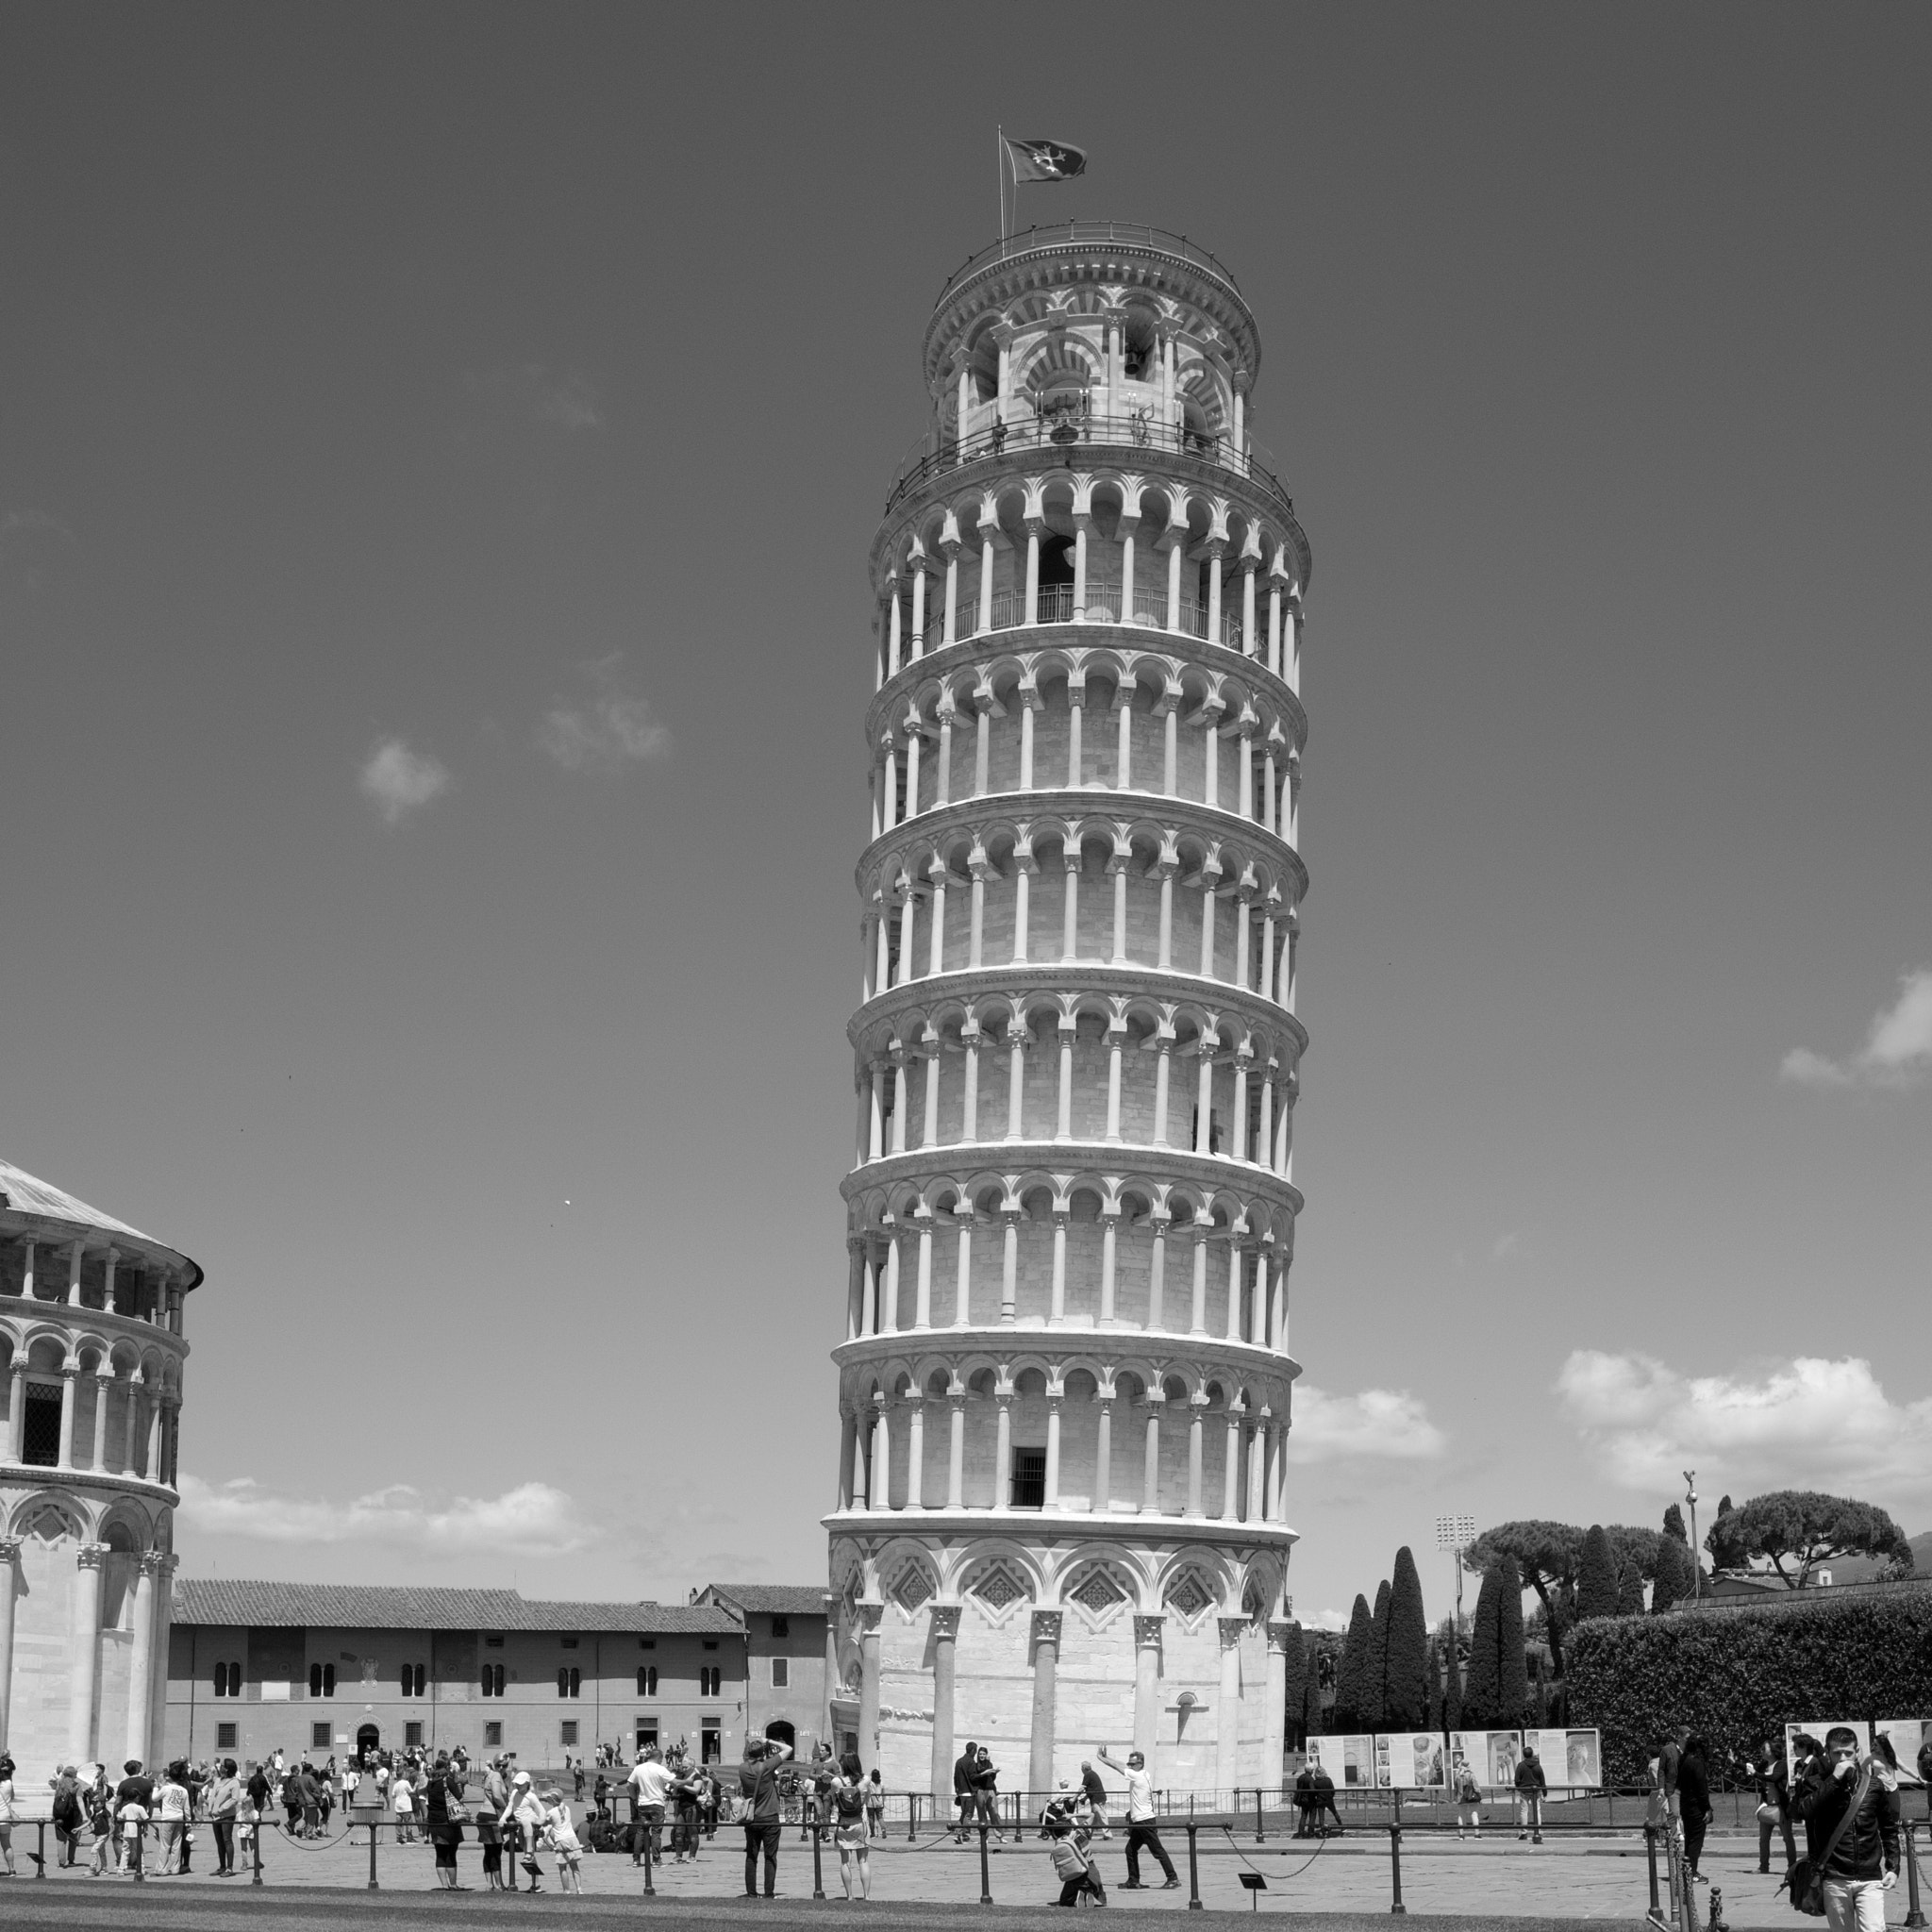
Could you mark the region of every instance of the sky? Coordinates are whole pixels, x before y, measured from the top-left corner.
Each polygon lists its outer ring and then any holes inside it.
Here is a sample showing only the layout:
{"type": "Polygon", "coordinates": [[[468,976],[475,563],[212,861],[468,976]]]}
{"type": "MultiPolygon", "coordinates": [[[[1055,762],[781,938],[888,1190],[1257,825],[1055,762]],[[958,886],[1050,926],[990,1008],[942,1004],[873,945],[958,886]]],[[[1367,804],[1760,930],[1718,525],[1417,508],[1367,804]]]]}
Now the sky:
{"type": "Polygon", "coordinates": [[[1435,1616],[1450,1607],[1437,1513],[1656,1524],[1692,1467],[1705,1499],[1798,1483],[1879,1501],[1914,1532],[1932,1521],[1932,825],[1928,168],[1932,15],[1909,8],[1173,8],[65,7],[25,0],[1,22],[0,800],[9,886],[0,962],[0,1153],[194,1256],[177,1540],[186,1574],[513,1585],[536,1595],[676,1598],[708,1579],[818,1580],[835,1477],[843,1224],[871,645],[866,558],[893,466],[924,425],[919,338],[945,275],[995,235],[995,127],[1085,145],[1084,179],[1022,190],[1021,223],[1112,216],[1187,233],[1235,272],[1263,333],[1255,416],[1310,535],[1300,1009],[1311,1034],[1296,1130],[1294,1608],[1332,1619],[1415,1546],[1435,1616]]]}

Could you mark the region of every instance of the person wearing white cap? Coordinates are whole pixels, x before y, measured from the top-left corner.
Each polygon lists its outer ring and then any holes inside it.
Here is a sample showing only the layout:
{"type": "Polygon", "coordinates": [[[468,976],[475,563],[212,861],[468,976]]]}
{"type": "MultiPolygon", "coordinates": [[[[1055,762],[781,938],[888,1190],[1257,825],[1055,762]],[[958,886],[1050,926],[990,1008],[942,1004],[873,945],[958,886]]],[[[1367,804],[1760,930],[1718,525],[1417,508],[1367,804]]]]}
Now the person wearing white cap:
{"type": "MultiPolygon", "coordinates": [[[[541,1890],[542,1870],[535,1856],[545,1821],[544,1807],[534,1792],[529,1774],[520,1770],[514,1774],[508,1802],[499,1820],[500,1826],[508,1827],[521,1834],[521,1842],[526,1849],[522,1864],[530,1880],[528,1890],[534,1894],[541,1890]]],[[[506,1837],[514,1854],[516,1840],[506,1837]]],[[[512,1871],[510,1890],[516,1889],[512,1871]]]]}

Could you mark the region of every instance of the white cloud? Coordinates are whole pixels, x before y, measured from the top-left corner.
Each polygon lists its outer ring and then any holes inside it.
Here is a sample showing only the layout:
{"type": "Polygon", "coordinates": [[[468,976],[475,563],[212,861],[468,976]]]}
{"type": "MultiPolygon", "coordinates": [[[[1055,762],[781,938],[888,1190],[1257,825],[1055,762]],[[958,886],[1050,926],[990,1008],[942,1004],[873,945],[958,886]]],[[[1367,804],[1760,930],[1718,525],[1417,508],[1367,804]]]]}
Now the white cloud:
{"type": "Polygon", "coordinates": [[[1865,1043],[1858,1053],[1843,1062],[1834,1061],[1807,1048],[1794,1048],[1786,1055],[1780,1066],[1780,1079],[1815,1088],[1841,1088],[1856,1085],[1900,1087],[1914,1084],[1932,1068],[1932,969],[1922,969],[1902,974],[1896,1002],[1873,1017],[1865,1043]]]}
{"type": "Polygon", "coordinates": [[[1799,1357],[1730,1375],[1687,1376],[1648,1356],[1577,1350],[1563,1364],[1556,1387],[1582,1438],[1613,1479],[1633,1489],[1674,1490],[1685,1468],[1695,1468],[1707,1488],[1740,1496],[1776,1487],[1925,1494],[1932,1490],[1932,1398],[1902,1404],[1890,1400],[1866,1359],[1799,1357]]]}
{"type": "Polygon", "coordinates": [[[473,394],[502,399],[536,422],[574,431],[599,429],[605,425],[599,396],[591,382],[578,372],[554,372],[542,363],[525,364],[470,374],[463,380],[473,394]]]}
{"type": "Polygon", "coordinates": [[[1492,1245],[1491,1258],[1494,1261],[1501,1261],[1523,1250],[1524,1237],[1520,1231],[1508,1231],[1500,1236],[1492,1245]]]}
{"type": "Polygon", "coordinates": [[[1333,1608],[1325,1608],[1300,1619],[1305,1629],[1345,1634],[1350,1621],[1351,1611],[1333,1608]]]}
{"type": "Polygon", "coordinates": [[[1405,1391],[1367,1390],[1354,1395],[1336,1396],[1305,1383],[1296,1383],[1292,1399],[1292,1425],[1289,1437],[1291,1460],[1305,1463],[1357,1457],[1390,1459],[1424,1459],[1441,1454],[1447,1440],[1428,1418],[1424,1403],[1405,1391]]]}
{"type": "Polygon", "coordinates": [[[613,775],[631,764],[659,757],[671,748],[670,729],[657,720],[646,698],[620,693],[610,684],[620,659],[612,658],[588,668],[590,676],[599,689],[591,698],[576,705],[558,699],[544,718],[538,734],[540,746],[565,770],[613,775]]]}
{"type": "Polygon", "coordinates": [[[452,781],[447,768],[431,756],[414,751],[402,738],[389,738],[378,742],[360,770],[359,788],[375,805],[386,822],[393,825],[446,791],[452,781]]]}
{"type": "Polygon", "coordinates": [[[495,1552],[532,1556],[558,1556],[583,1550],[600,1539],[599,1529],[583,1519],[570,1495],[542,1482],[526,1482],[493,1499],[455,1498],[437,1504],[408,1486],[395,1486],[344,1502],[280,1495],[246,1477],[215,1486],[189,1474],[180,1482],[182,1515],[195,1530],[276,1543],[332,1544],[363,1541],[400,1546],[437,1557],[495,1552]]]}

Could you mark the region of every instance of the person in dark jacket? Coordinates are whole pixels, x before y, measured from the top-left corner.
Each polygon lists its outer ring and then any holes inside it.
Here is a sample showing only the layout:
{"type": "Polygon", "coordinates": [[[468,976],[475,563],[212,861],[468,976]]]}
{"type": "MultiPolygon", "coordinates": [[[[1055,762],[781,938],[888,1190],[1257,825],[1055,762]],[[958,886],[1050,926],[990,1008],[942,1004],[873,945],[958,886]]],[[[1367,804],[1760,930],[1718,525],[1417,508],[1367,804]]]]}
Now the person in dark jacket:
{"type": "Polygon", "coordinates": [[[1896,1884],[1900,1862],[1898,1795],[1870,1760],[1860,1764],[1857,1735],[1847,1726],[1835,1726],[1826,1733],[1823,1757],[1810,1760],[1792,1793],[1792,1809],[1806,1824],[1807,1855],[1820,1871],[1829,1932],[1884,1932],[1886,1893],[1896,1884]],[[1849,1813],[1850,1821],[1833,1847],[1832,1839],[1849,1813]]]}
{"type": "Polygon", "coordinates": [[[1709,1796],[1707,1750],[1702,1738],[1694,1735],[1685,1738],[1677,1766],[1676,1785],[1685,1857],[1693,1882],[1708,1882],[1698,1867],[1712,1810],[1709,1796]]]}
{"type": "Polygon", "coordinates": [[[1514,1777],[1518,1805],[1519,1840],[1527,1838],[1539,1845],[1542,1842],[1541,1828],[1542,1797],[1547,1789],[1546,1775],[1534,1748],[1525,1745],[1514,1777]]]}
{"type": "Polygon", "coordinates": [[[976,1742],[968,1741],[962,1754],[954,1766],[954,1792],[958,1814],[954,1841],[960,1844],[967,1842],[968,1832],[976,1816],[976,1801],[974,1793],[974,1780],[976,1773],[976,1742]]]}

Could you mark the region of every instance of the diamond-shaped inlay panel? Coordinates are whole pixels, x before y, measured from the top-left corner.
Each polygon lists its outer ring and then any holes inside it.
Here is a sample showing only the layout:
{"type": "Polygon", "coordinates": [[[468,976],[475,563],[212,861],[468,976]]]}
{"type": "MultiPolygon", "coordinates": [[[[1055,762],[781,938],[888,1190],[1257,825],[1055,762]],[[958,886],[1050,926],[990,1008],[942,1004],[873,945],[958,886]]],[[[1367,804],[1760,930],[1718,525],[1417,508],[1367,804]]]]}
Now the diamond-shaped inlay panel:
{"type": "Polygon", "coordinates": [[[1102,1613],[1123,1601],[1124,1593],[1106,1570],[1097,1568],[1090,1573],[1072,1593],[1072,1601],[1095,1613],[1102,1613]]]}
{"type": "Polygon", "coordinates": [[[936,1593],[923,1566],[909,1563],[896,1580],[892,1592],[895,1602],[908,1614],[914,1613],[936,1593]]]}
{"type": "Polygon", "coordinates": [[[972,1586],[972,1593],[994,1611],[1004,1610],[1028,1594],[1024,1587],[1003,1565],[993,1565],[972,1586]]]}
{"type": "Polygon", "coordinates": [[[1167,1602],[1181,1615],[1188,1618],[1195,1617],[1207,1608],[1212,1600],[1192,1573],[1187,1573],[1177,1579],[1167,1593],[1167,1602]]]}

